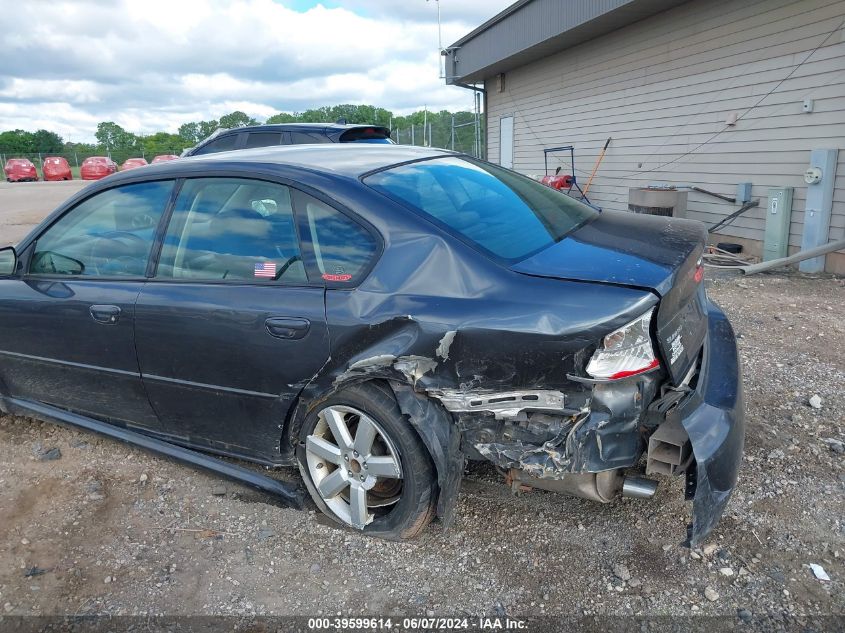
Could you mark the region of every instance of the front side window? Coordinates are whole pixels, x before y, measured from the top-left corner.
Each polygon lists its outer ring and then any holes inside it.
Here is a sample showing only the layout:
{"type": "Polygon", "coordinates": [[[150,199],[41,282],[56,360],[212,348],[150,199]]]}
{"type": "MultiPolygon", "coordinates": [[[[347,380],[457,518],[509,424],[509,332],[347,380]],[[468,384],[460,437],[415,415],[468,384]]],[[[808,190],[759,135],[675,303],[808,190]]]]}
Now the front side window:
{"type": "Polygon", "coordinates": [[[84,201],[62,217],[37,239],[29,270],[33,274],[51,274],[89,276],[141,276],[145,274],[157,227],[168,203],[173,186],[173,181],[156,181],[122,186],[99,193],[84,201]]]}
{"type": "Polygon", "coordinates": [[[574,230],[597,216],[598,212],[590,206],[514,172],[493,165],[459,157],[445,157],[393,167],[365,178],[366,183],[378,191],[418,211],[439,223],[494,257],[510,263],[520,261],[561,240],[574,230]]]}
{"type": "Polygon", "coordinates": [[[248,179],[205,178],[186,181],[181,190],[166,234],[157,274],[157,278],[211,281],[232,281],[306,283],[307,278],[301,256],[292,210],[290,189],[283,185],[248,179]]]}
{"type": "Polygon", "coordinates": [[[306,194],[300,194],[299,210],[304,210],[305,221],[307,229],[303,239],[310,242],[315,258],[319,274],[324,281],[341,285],[355,284],[367,270],[378,250],[378,243],[367,229],[332,207],[306,194]]]}

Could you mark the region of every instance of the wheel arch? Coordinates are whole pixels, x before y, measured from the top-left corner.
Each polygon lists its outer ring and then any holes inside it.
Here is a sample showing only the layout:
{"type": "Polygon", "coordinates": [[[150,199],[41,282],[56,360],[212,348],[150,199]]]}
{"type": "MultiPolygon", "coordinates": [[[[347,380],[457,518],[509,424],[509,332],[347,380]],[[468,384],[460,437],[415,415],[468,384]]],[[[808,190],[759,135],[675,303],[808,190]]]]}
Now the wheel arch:
{"type": "Polygon", "coordinates": [[[351,387],[369,383],[379,383],[388,387],[397,403],[400,411],[407,419],[427,450],[435,468],[439,490],[436,511],[436,515],[445,526],[449,526],[453,520],[465,462],[465,457],[460,448],[460,431],[453,416],[436,400],[415,390],[412,382],[399,372],[384,371],[367,376],[353,376],[334,382],[331,387],[313,395],[303,392],[297,400],[283,434],[282,445],[291,448],[294,461],[299,466],[296,451],[302,426],[308,415],[331,397],[351,387]]]}

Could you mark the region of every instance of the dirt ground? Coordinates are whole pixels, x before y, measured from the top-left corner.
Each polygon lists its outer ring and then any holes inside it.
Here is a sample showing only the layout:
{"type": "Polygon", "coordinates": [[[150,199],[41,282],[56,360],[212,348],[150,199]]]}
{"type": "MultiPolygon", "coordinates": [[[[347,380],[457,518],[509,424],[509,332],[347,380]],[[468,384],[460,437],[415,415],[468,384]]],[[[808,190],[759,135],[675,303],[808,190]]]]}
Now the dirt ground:
{"type": "MultiPolygon", "coordinates": [[[[456,523],[449,531],[434,523],[418,541],[392,544],[331,527],[313,509],[298,511],[280,507],[266,496],[91,434],[11,416],[0,418],[0,614],[221,615],[447,615],[634,614],[657,615],[721,614],[744,620],[763,615],[845,614],[845,318],[845,281],[785,274],[709,280],[709,294],[726,309],[738,333],[745,376],[748,416],[746,451],[739,487],[707,545],[692,552],[681,547],[689,515],[680,480],[663,479],[653,500],[622,500],[609,506],[539,491],[513,496],[491,466],[469,465],[460,496],[456,523]],[[808,565],[821,565],[831,581],[818,580],[808,565]]],[[[280,470],[277,477],[295,480],[295,470],[280,470]]]]}

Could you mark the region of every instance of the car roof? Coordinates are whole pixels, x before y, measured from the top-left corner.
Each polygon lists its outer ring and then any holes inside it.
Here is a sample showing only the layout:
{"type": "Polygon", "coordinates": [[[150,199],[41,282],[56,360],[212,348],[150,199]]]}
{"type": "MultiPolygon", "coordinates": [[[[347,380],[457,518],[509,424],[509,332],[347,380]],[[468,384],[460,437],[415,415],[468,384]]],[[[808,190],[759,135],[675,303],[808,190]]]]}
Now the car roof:
{"type": "Polygon", "coordinates": [[[234,164],[274,164],[297,167],[320,172],[329,172],[353,178],[357,178],[366,173],[406,162],[458,154],[447,150],[406,145],[356,144],[343,144],[283,145],[215,153],[189,157],[156,165],[155,170],[192,171],[198,163],[207,163],[209,168],[222,168],[234,164]]]}
{"type": "Polygon", "coordinates": [[[269,124],[231,128],[221,131],[219,135],[235,133],[258,131],[278,131],[301,130],[338,130],[342,131],[361,128],[375,128],[388,129],[387,126],[376,124],[349,124],[316,122],[309,123],[291,123],[269,124]]]}

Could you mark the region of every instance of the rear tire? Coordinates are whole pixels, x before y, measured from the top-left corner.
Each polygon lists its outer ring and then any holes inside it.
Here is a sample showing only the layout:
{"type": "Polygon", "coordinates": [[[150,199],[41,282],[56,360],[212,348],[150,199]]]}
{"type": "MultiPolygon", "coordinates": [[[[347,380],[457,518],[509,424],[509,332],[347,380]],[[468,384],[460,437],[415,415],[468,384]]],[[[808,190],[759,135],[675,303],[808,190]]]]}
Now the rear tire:
{"type": "Polygon", "coordinates": [[[418,435],[403,416],[389,387],[383,383],[373,382],[351,387],[335,394],[323,401],[308,414],[300,431],[297,458],[302,477],[316,505],[336,523],[362,531],[366,534],[392,540],[410,539],[418,536],[434,516],[438,489],[435,469],[429,454],[418,435]]]}

